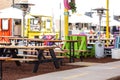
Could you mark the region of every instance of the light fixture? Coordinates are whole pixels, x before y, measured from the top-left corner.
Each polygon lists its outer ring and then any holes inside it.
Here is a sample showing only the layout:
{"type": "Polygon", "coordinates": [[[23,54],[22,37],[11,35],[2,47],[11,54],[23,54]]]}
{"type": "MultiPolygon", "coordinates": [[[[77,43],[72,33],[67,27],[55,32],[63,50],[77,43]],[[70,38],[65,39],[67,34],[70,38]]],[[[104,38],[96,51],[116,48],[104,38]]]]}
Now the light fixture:
{"type": "Polygon", "coordinates": [[[25,35],[24,37],[25,34],[25,17],[30,8],[29,7],[29,6],[33,6],[35,4],[29,3],[26,1],[22,1],[24,2],[15,3],[15,5],[19,7],[23,12],[23,33],[22,38],[23,36],[23,42],[24,40],[25,35]]]}
{"type": "Polygon", "coordinates": [[[98,27],[99,31],[99,39],[100,41],[101,29],[101,25],[102,15],[103,15],[105,10],[108,10],[104,8],[95,8],[97,9],[92,9],[98,12],[97,13],[99,17],[99,29],[98,27]]]}

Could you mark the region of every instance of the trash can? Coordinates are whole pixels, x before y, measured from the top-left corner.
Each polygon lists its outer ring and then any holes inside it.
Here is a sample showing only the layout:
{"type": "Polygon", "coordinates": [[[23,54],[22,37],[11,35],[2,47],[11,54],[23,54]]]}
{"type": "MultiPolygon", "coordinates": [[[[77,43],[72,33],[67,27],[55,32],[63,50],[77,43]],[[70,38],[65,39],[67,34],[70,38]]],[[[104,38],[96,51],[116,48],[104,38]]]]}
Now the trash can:
{"type": "Polygon", "coordinates": [[[103,58],[105,56],[104,53],[104,43],[100,41],[96,41],[95,44],[95,57],[98,58],[103,58]]]}

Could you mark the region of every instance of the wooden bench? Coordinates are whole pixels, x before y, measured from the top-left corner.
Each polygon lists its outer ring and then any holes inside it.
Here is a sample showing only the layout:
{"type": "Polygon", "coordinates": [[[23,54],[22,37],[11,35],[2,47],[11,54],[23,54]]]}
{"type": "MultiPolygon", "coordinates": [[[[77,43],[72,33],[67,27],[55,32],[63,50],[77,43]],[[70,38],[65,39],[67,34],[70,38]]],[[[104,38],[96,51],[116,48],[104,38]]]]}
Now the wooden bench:
{"type": "Polygon", "coordinates": [[[0,60],[3,61],[37,61],[39,59],[35,59],[25,58],[18,58],[6,57],[0,57],[0,60]]]}
{"type": "MultiPolygon", "coordinates": [[[[55,54],[58,55],[60,54],[62,57],[62,55],[67,53],[68,52],[70,51],[68,50],[54,50],[55,54]]],[[[43,51],[46,53],[49,53],[49,51],[47,50],[43,51]]]]}
{"type": "Polygon", "coordinates": [[[25,51],[25,49],[21,51],[26,52],[37,52],[37,50],[33,50],[27,49],[25,51]]]}
{"type": "MultiPolygon", "coordinates": [[[[55,50],[53,51],[57,54],[61,54],[61,55],[66,53],[70,51],[66,50],[55,50]]],[[[29,52],[36,52],[37,53],[39,51],[35,50],[31,50],[27,49],[25,50],[21,50],[26,53],[29,52]]],[[[49,50],[46,50],[43,52],[48,53],[49,53],[49,50]]]]}
{"type": "MultiPolygon", "coordinates": [[[[37,55],[33,55],[25,54],[18,54],[17,56],[29,58],[37,58],[37,55]]],[[[65,58],[67,56],[56,56],[56,58],[65,58]]],[[[43,56],[46,58],[51,58],[51,56],[43,56]]]]}
{"type": "Polygon", "coordinates": [[[8,61],[37,61],[39,59],[35,59],[25,58],[10,58],[12,59],[8,59],[8,61]]]}
{"type": "MultiPolygon", "coordinates": [[[[37,55],[33,55],[25,54],[18,54],[17,56],[23,57],[23,61],[25,59],[27,62],[27,58],[29,62],[29,59],[33,59],[33,60],[37,58],[37,55]]],[[[63,59],[67,58],[65,57],[67,56],[56,56],[56,57],[59,61],[62,66],[63,64],[63,59]]],[[[43,56],[44,59],[51,59],[51,56],[43,56]]]]}
{"type": "MultiPolygon", "coordinates": [[[[30,54],[29,53],[27,54],[27,52],[37,52],[38,53],[37,50],[25,49],[25,50],[23,50],[24,53],[23,54],[19,54],[17,56],[23,57],[24,59],[36,59],[37,58],[37,55],[36,54],[30,54]],[[25,53],[25,54],[24,54],[25,53]]],[[[67,58],[67,56],[64,56],[63,54],[67,53],[68,52],[68,50],[54,50],[55,53],[56,55],[56,57],[58,60],[60,60],[62,66],[63,60],[64,58],[67,58]]],[[[49,54],[49,50],[44,50],[44,53],[47,53],[47,55],[46,54],[43,56],[44,57],[44,59],[51,59],[51,56],[48,55],[49,54]]],[[[29,61],[29,60],[28,61],[29,61]]]]}
{"type": "Polygon", "coordinates": [[[22,50],[24,54],[37,54],[39,52],[37,50],[33,49],[34,50],[30,49],[24,49],[22,50]]]}
{"type": "Polygon", "coordinates": [[[90,50],[74,50],[77,52],[90,52],[90,50]]]}
{"type": "Polygon", "coordinates": [[[75,50],[75,52],[78,52],[80,56],[80,60],[83,61],[83,54],[92,52],[89,50],[75,50]]]}

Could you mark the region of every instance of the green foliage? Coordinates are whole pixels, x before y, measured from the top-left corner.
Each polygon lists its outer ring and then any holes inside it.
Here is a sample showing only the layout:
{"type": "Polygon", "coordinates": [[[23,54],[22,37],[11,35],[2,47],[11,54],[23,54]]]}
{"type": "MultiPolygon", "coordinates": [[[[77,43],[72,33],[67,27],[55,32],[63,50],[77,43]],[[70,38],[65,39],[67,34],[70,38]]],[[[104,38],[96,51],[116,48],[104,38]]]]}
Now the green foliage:
{"type": "Polygon", "coordinates": [[[72,13],[76,12],[76,4],[72,2],[69,2],[69,5],[72,11],[72,13]]]}

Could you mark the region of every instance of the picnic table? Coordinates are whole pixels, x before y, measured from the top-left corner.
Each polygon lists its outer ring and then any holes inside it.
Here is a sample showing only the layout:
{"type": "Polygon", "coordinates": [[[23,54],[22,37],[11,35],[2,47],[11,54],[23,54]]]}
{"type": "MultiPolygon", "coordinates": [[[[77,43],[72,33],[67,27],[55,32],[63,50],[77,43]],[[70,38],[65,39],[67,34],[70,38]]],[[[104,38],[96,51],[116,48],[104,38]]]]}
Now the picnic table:
{"type": "MultiPolygon", "coordinates": [[[[54,52],[55,46],[26,46],[22,45],[24,46],[9,45],[10,46],[4,45],[5,46],[0,46],[0,50],[5,49],[9,50],[8,49],[10,50],[10,54],[12,54],[7,57],[13,56],[10,58],[6,58],[8,59],[4,58],[4,57],[8,56],[3,54],[5,54],[4,50],[1,55],[2,58],[0,58],[0,61],[6,60],[13,61],[11,60],[15,61],[17,66],[20,66],[21,65],[19,61],[18,56],[17,57],[18,51],[16,50],[21,49],[33,49],[34,48],[38,51],[37,60],[33,62],[34,64],[33,72],[35,72],[33,73],[37,72],[39,64],[44,62],[48,62],[46,61],[51,62],[52,61],[53,62],[56,69],[58,69],[60,66],[57,58],[56,57],[55,53],[54,52]],[[49,50],[51,58],[52,59],[43,59],[44,55],[43,51],[44,53],[44,49],[45,51],[46,49],[49,50]]],[[[2,69],[1,71],[2,67],[2,62],[1,64],[0,68],[1,67],[0,71],[1,73],[1,77],[2,75],[2,69]]]]}
{"type": "MultiPolygon", "coordinates": [[[[61,43],[64,42],[68,43],[70,48],[69,49],[69,54],[70,52],[69,56],[70,58],[69,62],[74,62],[75,48],[74,47],[75,43],[79,42],[81,40],[54,40],[56,39],[50,40],[37,39],[39,38],[35,39],[37,38],[34,39],[26,38],[23,39],[27,41],[27,44],[25,45],[29,45],[31,42],[35,42],[33,43],[37,46],[40,46],[45,45],[42,43],[46,42],[49,44],[45,44],[50,46],[52,45],[56,45],[56,43],[61,43]],[[51,44],[48,43],[53,43],[51,44]]],[[[8,39],[12,40],[21,40],[24,38],[12,37],[8,39]]],[[[59,47],[61,50],[65,50],[63,49],[59,47]]],[[[58,45],[59,44],[57,44],[57,45],[58,45]]]]}

